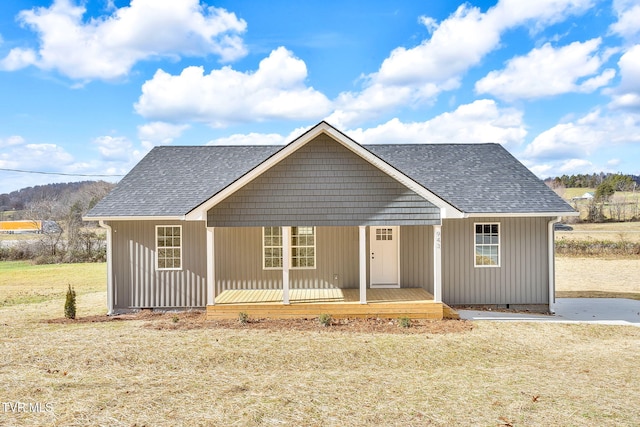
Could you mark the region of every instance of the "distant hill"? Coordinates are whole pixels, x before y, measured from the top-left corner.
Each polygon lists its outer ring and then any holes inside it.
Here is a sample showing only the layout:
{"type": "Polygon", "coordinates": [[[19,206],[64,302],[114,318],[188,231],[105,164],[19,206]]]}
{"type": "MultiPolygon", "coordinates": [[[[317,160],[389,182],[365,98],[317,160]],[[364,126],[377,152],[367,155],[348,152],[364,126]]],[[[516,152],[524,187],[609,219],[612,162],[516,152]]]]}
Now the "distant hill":
{"type": "Polygon", "coordinates": [[[67,199],[75,193],[84,192],[88,192],[101,197],[113,188],[115,184],[110,183],[103,181],[82,181],[76,182],[50,184],[24,188],[10,193],[0,194],[0,210],[22,210],[31,203],[46,200],[58,200],[67,199]]]}

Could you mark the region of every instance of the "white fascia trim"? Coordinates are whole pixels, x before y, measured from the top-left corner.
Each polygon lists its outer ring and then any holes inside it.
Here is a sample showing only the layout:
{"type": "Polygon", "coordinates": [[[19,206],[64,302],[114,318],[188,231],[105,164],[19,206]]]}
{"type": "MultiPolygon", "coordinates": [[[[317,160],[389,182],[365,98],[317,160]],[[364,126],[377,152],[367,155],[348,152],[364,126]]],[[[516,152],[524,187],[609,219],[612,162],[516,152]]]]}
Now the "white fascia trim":
{"type": "Polygon", "coordinates": [[[140,220],[149,221],[153,220],[158,221],[184,221],[186,216],[182,215],[180,216],[124,216],[106,217],[108,216],[100,217],[82,217],[83,221],[125,221],[140,220]]]}
{"type": "Polygon", "coordinates": [[[464,213],[462,218],[482,218],[515,217],[550,217],[573,216],[577,216],[581,215],[577,212],[546,212],[524,213],[494,213],[488,212],[486,213],[464,213]]]}
{"type": "Polygon", "coordinates": [[[207,211],[293,153],[320,134],[325,133],[348,149],[401,183],[441,209],[444,214],[443,218],[462,218],[463,213],[417,183],[362,147],[350,138],[338,131],[326,122],[322,122],[317,125],[277,152],[265,161],[195,209],[188,213],[184,218],[188,221],[206,220],[207,211]]]}

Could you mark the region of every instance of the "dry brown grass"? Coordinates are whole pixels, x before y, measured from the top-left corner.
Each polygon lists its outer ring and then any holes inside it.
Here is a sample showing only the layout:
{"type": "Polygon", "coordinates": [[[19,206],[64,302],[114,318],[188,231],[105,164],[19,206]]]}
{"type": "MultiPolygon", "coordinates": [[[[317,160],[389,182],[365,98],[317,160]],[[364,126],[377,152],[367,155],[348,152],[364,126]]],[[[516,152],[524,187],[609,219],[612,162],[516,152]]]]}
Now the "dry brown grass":
{"type": "Polygon", "coordinates": [[[637,258],[627,259],[609,259],[556,257],[556,297],[619,297],[640,299],[640,262],[637,258]]]}
{"type": "MultiPolygon", "coordinates": [[[[4,402],[51,403],[54,412],[28,413],[0,412],[0,425],[116,426],[233,425],[355,425],[425,426],[479,425],[496,426],[637,425],[640,402],[640,372],[637,368],[640,328],[587,325],[476,323],[473,328],[456,328],[454,333],[433,333],[427,330],[416,333],[361,332],[337,327],[277,328],[263,329],[202,322],[196,314],[143,315],[140,319],[127,321],[46,323],[62,316],[63,299],[0,308],[0,333],[3,356],[0,363],[0,395],[4,402]],[[192,323],[192,327],[180,327],[181,322],[192,323]]],[[[78,316],[100,320],[104,311],[105,292],[83,294],[78,297],[78,316]]]]}
{"type": "Polygon", "coordinates": [[[640,242],[640,222],[623,222],[619,223],[589,223],[569,224],[575,229],[572,231],[556,231],[556,240],[562,239],[573,240],[601,241],[604,240],[618,242],[622,240],[636,243],[640,242]]]}
{"type": "Polygon", "coordinates": [[[69,285],[73,286],[79,294],[98,291],[106,288],[106,263],[33,265],[26,261],[2,261],[0,265],[0,307],[26,303],[40,302],[55,298],[63,298],[69,285]]]}

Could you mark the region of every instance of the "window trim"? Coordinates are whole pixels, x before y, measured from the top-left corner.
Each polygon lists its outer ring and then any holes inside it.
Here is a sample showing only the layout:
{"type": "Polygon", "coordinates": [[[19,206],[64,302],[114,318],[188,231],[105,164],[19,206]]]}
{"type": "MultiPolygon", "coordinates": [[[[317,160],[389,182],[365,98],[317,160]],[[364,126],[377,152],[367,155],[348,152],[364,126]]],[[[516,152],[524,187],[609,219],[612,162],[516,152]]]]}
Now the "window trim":
{"type": "MultiPolygon", "coordinates": [[[[313,238],[313,245],[298,245],[294,246],[292,243],[293,238],[297,236],[293,231],[296,227],[292,226],[291,229],[289,245],[290,249],[289,254],[290,270],[313,270],[317,269],[317,234],[315,226],[303,226],[312,228],[313,238]],[[293,248],[313,248],[313,266],[295,267],[293,265],[293,248]]],[[[277,267],[267,267],[265,264],[266,258],[265,253],[265,249],[270,248],[283,248],[283,246],[265,246],[265,229],[270,227],[262,227],[262,238],[261,242],[262,252],[262,266],[263,270],[282,270],[283,266],[277,267]]]]}
{"type": "Polygon", "coordinates": [[[182,227],[182,225],[166,225],[155,225],[155,243],[156,247],[155,258],[155,269],[158,271],[179,271],[183,270],[183,241],[184,237],[182,227]],[[158,240],[158,232],[160,228],[178,228],[180,233],[180,245],[176,247],[177,246],[166,246],[160,247],[158,240]],[[159,267],[159,263],[160,259],[159,253],[160,249],[168,249],[179,249],[180,253],[179,259],[180,267],[159,267]]]}
{"type": "Polygon", "coordinates": [[[316,234],[316,230],[314,226],[297,226],[295,227],[291,227],[291,232],[290,259],[290,263],[291,269],[302,270],[315,270],[317,261],[316,254],[316,242],[317,238],[316,234]],[[294,266],[294,248],[313,248],[313,266],[294,266]],[[302,228],[311,228],[311,234],[313,237],[313,245],[293,245],[293,238],[301,234],[294,234],[294,229],[299,229],[302,228]]]}
{"type": "MultiPolygon", "coordinates": [[[[270,246],[265,245],[265,230],[268,228],[282,228],[280,227],[273,227],[262,227],[262,238],[261,242],[262,252],[262,266],[263,270],[282,270],[282,260],[281,262],[281,266],[277,267],[266,267],[266,260],[267,258],[264,251],[268,248],[275,249],[279,248],[282,254],[283,245],[268,245],[270,246]]],[[[282,241],[282,230],[280,234],[280,238],[282,241]]]]}
{"type": "MultiPolygon", "coordinates": [[[[473,231],[472,235],[473,241],[473,252],[474,268],[497,268],[501,267],[502,256],[501,255],[501,236],[502,232],[501,229],[501,223],[497,222],[475,222],[473,226],[473,231]],[[491,243],[477,243],[477,234],[476,229],[478,225],[483,226],[487,225],[492,226],[494,225],[498,227],[497,230],[497,236],[498,240],[497,244],[491,243]],[[493,265],[487,264],[477,264],[477,250],[478,246],[490,247],[494,246],[497,247],[497,264],[493,265]]],[[[483,230],[483,235],[485,234],[483,230]]]]}

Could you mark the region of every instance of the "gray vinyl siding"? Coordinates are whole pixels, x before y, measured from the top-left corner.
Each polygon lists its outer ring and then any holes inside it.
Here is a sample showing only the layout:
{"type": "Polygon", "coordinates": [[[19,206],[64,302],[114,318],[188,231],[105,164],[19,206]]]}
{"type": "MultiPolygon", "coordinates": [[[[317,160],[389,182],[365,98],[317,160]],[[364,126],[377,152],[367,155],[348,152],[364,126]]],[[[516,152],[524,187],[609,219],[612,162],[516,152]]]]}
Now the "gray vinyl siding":
{"type": "Polygon", "coordinates": [[[208,211],[208,225],[219,227],[300,226],[346,226],[369,225],[429,225],[440,224],[440,211],[437,207],[346,148],[324,133],[308,143],[268,170],[208,211]]]}
{"type": "Polygon", "coordinates": [[[433,294],[433,226],[405,226],[400,228],[400,280],[402,288],[421,287],[433,294]]]}
{"type": "Polygon", "coordinates": [[[442,230],[442,278],[443,302],[450,304],[549,304],[548,281],[548,230],[547,225],[550,218],[540,217],[531,218],[477,218],[461,220],[444,220],[442,230]],[[500,223],[500,267],[474,267],[474,223],[500,223]]]}
{"type": "MultiPolygon", "coordinates": [[[[237,228],[215,228],[215,258],[216,296],[224,290],[235,289],[282,289],[282,269],[268,270],[263,269],[262,252],[262,227],[237,228]]],[[[359,284],[359,248],[357,227],[316,227],[316,269],[290,269],[290,288],[318,289],[323,288],[357,288],[359,284]],[[333,279],[336,274],[338,279],[333,279]]]]}
{"type": "Polygon", "coordinates": [[[200,307],[206,306],[206,231],[204,222],[156,221],[114,221],[109,223],[112,228],[112,254],[114,289],[114,309],[121,309],[155,307],[159,308],[200,307]],[[179,270],[155,270],[156,237],[155,225],[182,225],[182,260],[183,268],[179,270]]]}

